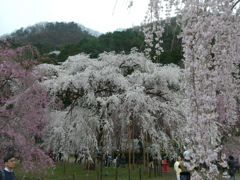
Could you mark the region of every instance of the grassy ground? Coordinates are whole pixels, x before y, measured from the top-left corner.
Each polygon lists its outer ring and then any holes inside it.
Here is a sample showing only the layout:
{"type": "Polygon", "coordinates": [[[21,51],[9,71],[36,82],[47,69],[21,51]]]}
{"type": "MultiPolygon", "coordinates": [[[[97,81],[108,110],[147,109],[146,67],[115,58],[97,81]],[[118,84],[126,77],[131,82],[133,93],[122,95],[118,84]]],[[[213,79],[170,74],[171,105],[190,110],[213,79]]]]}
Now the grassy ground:
{"type": "MultiPolygon", "coordinates": [[[[96,169],[90,171],[86,170],[86,165],[81,164],[81,165],[77,164],[73,162],[64,163],[60,162],[56,162],[56,168],[53,173],[45,174],[38,175],[34,174],[20,172],[19,169],[20,164],[19,163],[17,168],[16,166],[15,172],[17,180],[23,179],[24,176],[24,180],[37,180],[39,177],[39,180],[98,180],[98,178],[101,172],[101,169],[99,165],[96,165],[96,169]]],[[[141,180],[145,180],[149,179],[154,180],[176,180],[175,171],[171,168],[170,167],[170,172],[162,172],[158,174],[153,171],[150,176],[149,174],[148,176],[147,169],[148,168],[141,168],[141,171],[135,164],[134,169],[131,170],[130,179],[133,180],[140,180],[140,170],[141,172],[141,180]]],[[[112,167],[108,168],[103,167],[102,170],[102,180],[116,180],[116,173],[117,175],[117,180],[129,180],[129,177],[128,168],[119,168],[117,169],[112,167]],[[107,173],[109,175],[106,175],[106,171],[107,173]]],[[[220,174],[217,178],[219,180],[226,180],[226,178],[222,178],[220,174]]],[[[237,174],[236,179],[240,179],[240,174],[237,174]]]]}
{"type": "MultiPolygon", "coordinates": [[[[24,177],[25,180],[35,180],[39,177],[42,180],[73,180],[74,178],[74,173],[75,175],[75,180],[97,180],[100,175],[101,171],[101,169],[99,165],[97,165],[94,171],[92,170],[86,170],[86,165],[80,165],[73,163],[66,163],[65,165],[61,162],[57,162],[56,165],[56,169],[55,169],[53,174],[39,175],[32,174],[28,173],[28,174],[18,171],[18,166],[15,170],[15,172],[17,179],[21,179],[24,177]]],[[[108,168],[103,167],[102,170],[102,180],[115,180],[116,178],[116,173],[118,178],[118,180],[125,180],[129,179],[128,168],[119,168],[117,169],[112,167],[108,168]]],[[[141,168],[141,170],[135,166],[134,171],[132,168],[130,178],[131,176],[131,180],[139,180],[140,178],[140,173],[141,175],[141,179],[144,180],[148,179],[149,176],[146,168],[141,168]]],[[[164,177],[171,174],[173,176],[175,175],[172,173],[166,174],[162,173],[161,176],[164,177]]],[[[152,172],[151,175],[152,178],[157,177],[156,173],[152,172]]]]}

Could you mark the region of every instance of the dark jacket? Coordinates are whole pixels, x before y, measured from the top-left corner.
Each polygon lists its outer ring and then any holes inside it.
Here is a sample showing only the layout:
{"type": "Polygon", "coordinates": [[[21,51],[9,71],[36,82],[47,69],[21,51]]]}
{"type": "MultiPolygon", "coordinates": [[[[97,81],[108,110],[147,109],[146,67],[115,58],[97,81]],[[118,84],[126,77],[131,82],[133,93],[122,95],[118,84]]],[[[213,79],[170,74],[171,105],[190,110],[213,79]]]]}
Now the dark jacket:
{"type": "Polygon", "coordinates": [[[187,167],[184,166],[184,162],[189,162],[190,164],[190,160],[185,159],[179,163],[179,167],[182,171],[183,172],[189,172],[189,169],[188,171],[187,167]]]}
{"type": "Polygon", "coordinates": [[[5,170],[3,170],[5,175],[5,179],[2,179],[2,173],[0,170],[0,180],[15,180],[15,176],[14,172],[10,172],[5,170]]]}
{"type": "Polygon", "coordinates": [[[236,170],[236,162],[234,160],[233,156],[229,156],[228,164],[229,168],[229,172],[232,172],[233,175],[232,175],[229,173],[230,176],[233,176],[235,174],[236,170]]]}

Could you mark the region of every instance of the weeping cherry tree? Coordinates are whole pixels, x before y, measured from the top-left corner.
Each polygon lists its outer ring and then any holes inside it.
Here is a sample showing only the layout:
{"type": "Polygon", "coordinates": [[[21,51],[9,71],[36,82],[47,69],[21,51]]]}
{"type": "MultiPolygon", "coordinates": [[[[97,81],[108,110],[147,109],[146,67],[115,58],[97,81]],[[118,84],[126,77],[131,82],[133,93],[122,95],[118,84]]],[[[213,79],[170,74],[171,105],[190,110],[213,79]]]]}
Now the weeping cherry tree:
{"type": "MultiPolygon", "coordinates": [[[[161,47],[162,42],[161,39],[164,28],[169,21],[171,12],[175,12],[178,24],[181,28],[181,32],[179,36],[182,40],[182,44],[184,56],[183,62],[185,67],[184,74],[184,82],[182,89],[186,94],[187,98],[184,113],[187,119],[186,128],[182,133],[185,137],[185,149],[190,151],[192,161],[188,168],[190,171],[204,163],[209,168],[204,168],[199,172],[193,171],[192,180],[202,179],[205,175],[209,179],[214,179],[218,172],[217,166],[222,157],[232,153],[236,156],[240,155],[238,150],[239,148],[239,100],[240,84],[239,80],[240,48],[240,0],[150,0],[148,11],[145,17],[143,30],[145,37],[146,49],[144,54],[148,55],[155,50],[156,58],[163,51],[161,47]],[[162,17],[166,18],[164,22],[162,17]]],[[[134,0],[130,3],[134,6],[134,0]]],[[[226,166],[226,162],[220,165],[226,166]]]]}
{"type": "Polygon", "coordinates": [[[44,81],[41,83],[47,88],[51,95],[60,97],[65,103],[65,109],[52,112],[52,122],[48,129],[48,138],[44,141],[49,147],[63,152],[67,155],[71,153],[76,149],[84,150],[87,156],[94,158],[101,144],[104,152],[111,152],[116,145],[121,143],[120,140],[127,137],[128,131],[128,125],[134,126],[139,132],[138,137],[134,137],[143,142],[145,134],[149,136],[152,144],[160,144],[156,150],[159,156],[161,151],[171,152],[171,155],[176,155],[173,143],[169,143],[175,141],[181,146],[179,132],[186,122],[182,109],[184,106],[185,96],[180,89],[181,79],[183,75],[181,69],[175,65],[162,66],[153,63],[141,54],[133,50],[129,55],[121,54],[116,54],[113,52],[100,54],[99,59],[90,59],[88,55],[80,54],[70,57],[60,65],[55,65],[43,64],[39,65],[39,70],[44,76],[44,81]]]}

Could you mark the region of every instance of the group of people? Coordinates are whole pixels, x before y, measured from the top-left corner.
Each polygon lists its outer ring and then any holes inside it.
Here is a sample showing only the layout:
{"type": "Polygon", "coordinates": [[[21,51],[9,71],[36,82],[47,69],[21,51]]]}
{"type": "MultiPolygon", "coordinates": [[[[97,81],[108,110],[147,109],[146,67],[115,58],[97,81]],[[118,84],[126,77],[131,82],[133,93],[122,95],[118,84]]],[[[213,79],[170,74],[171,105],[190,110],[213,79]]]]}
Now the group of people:
{"type": "Polygon", "coordinates": [[[120,166],[120,164],[122,168],[125,168],[126,160],[126,158],[124,154],[121,155],[120,152],[115,159],[116,161],[116,163],[114,163],[114,167],[117,168],[121,167],[120,166]]]}
{"type": "MultiPolygon", "coordinates": [[[[176,173],[177,180],[190,180],[191,176],[191,172],[188,169],[185,164],[185,162],[190,162],[189,154],[186,150],[183,154],[184,157],[182,161],[181,156],[178,156],[177,160],[174,164],[174,169],[176,173]]],[[[15,180],[15,175],[13,171],[13,169],[16,165],[16,158],[13,154],[8,154],[3,158],[5,168],[2,170],[0,170],[0,180],[15,180]]],[[[230,155],[227,163],[228,165],[228,176],[229,174],[231,180],[236,180],[235,176],[237,168],[238,168],[237,164],[232,155],[230,155]]],[[[106,167],[110,167],[110,165],[112,161],[111,155],[107,153],[100,153],[98,157],[99,162],[101,162],[106,167]]],[[[114,160],[113,159],[114,167],[114,168],[118,168],[121,164],[124,169],[126,161],[125,160],[126,158],[124,154],[121,155],[120,152],[114,160]]],[[[167,158],[164,158],[162,162],[164,171],[169,171],[169,166],[167,158]]],[[[75,164],[77,161],[79,155],[79,159],[78,163],[81,163],[82,158],[84,157],[82,153],[76,154],[75,152],[75,164]]]]}
{"type": "Polygon", "coordinates": [[[81,164],[82,161],[84,157],[84,154],[80,151],[79,150],[79,154],[76,150],[74,156],[75,159],[75,163],[81,164]]]}
{"type": "MultiPolygon", "coordinates": [[[[183,154],[184,157],[183,160],[181,156],[179,156],[177,157],[177,161],[174,164],[174,169],[176,173],[177,180],[190,180],[191,178],[191,173],[186,166],[185,162],[190,162],[189,153],[190,152],[186,151],[183,154]]],[[[227,174],[230,176],[225,176],[225,175],[222,177],[230,177],[230,180],[236,180],[235,177],[236,172],[237,168],[238,168],[237,163],[232,155],[230,155],[229,158],[228,163],[227,161],[228,166],[228,170],[227,174]]]]}
{"type": "Polygon", "coordinates": [[[112,160],[112,156],[108,153],[107,153],[101,152],[103,153],[98,153],[97,156],[97,164],[99,164],[99,162],[103,165],[101,166],[110,167],[112,160]]]}
{"type": "Polygon", "coordinates": [[[63,161],[63,153],[61,152],[56,153],[55,151],[51,150],[49,150],[48,154],[50,158],[54,161],[63,161]]]}
{"type": "Polygon", "coordinates": [[[126,160],[126,158],[124,154],[121,155],[120,153],[113,159],[111,155],[112,154],[106,153],[101,152],[103,153],[98,153],[97,156],[97,163],[98,165],[100,161],[101,162],[103,166],[107,167],[111,167],[111,164],[113,164],[113,167],[116,168],[120,167],[120,164],[122,168],[125,168],[126,160]]]}

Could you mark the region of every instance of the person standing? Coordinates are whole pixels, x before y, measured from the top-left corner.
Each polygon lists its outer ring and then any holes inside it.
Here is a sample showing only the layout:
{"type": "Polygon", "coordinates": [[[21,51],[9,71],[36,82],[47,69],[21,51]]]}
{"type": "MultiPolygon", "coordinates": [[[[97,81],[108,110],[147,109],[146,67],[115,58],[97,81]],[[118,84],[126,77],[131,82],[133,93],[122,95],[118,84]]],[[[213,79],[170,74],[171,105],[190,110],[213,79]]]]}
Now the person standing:
{"type": "Polygon", "coordinates": [[[179,167],[181,170],[180,175],[180,179],[183,180],[190,180],[191,178],[191,174],[189,170],[187,168],[186,163],[190,163],[190,160],[189,153],[190,152],[186,151],[183,153],[184,159],[179,163],[179,167]]]}
{"type": "Polygon", "coordinates": [[[234,158],[231,154],[229,157],[228,164],[229,168],[228,173],[230,175],[230,179],[233,180],[235,180],[236,166],[236,161],[235,163],[234,158]]]}
{"type": "Polygon", "coordinates": [[[102,166],[105,166],[106,158],[105,157],[105,153],[102,153],[102,166]]]}
{"type": "Polygon", "coordinates": [[[9,154],[5,156],[3,160],[4,160],[4,164],[5,168],[4,169],[0,171],[0,180],[15,180],[15,175],[13,171],[13,167],[14,169],[16,165],[16,160],[14,155],[13,154],[9,154]]]}
{"type": "Polygon", "coordinates": [[[162,171],[169,172],[169,166],[168,161],[166,157],[164,157],[164,159],[162,161],[162,167],[163,165],[162,170],[162,171]]]}
{"type": "Polygon", "coordinates": [[[62,156],[63,158],[63,153],[62,152],[58,152],[58,160],[63,162],[62,156]]]}
{"type": "Polygon", "coordinates": [[[97,158],[96,156],[97,160],[97,164],[99,164],[100,159],[100,155],[101,156],[99,152],[97,154],[97,158]]]}
{"type": "Polygon", "coordinates": [[[114,168],[118,167],[117,166],[117,158],[116,156],[114,160],[113,158],[113,162],[112,160],[114,168]]]}
{"type": "Polygon", "coordinates": [[[121,163],[121,157],[120,153],[119,153],[116,159],[117,165],[117,167],[118,169],[121,163]]]}
{"type": "Polygon", "coordinates": [[[52,158],[55,163],[56,160],[56,152],[57,151],[53,150],[53,158],[52,158]]]}
{"type": "Polygon", "coordinates": [[[149,160],[149,168],[155,169],[154,168],[154,163],[152,155],[150,153],[149,160]]]}
{"type": "Polygon", "coordinates": [[[125,166],[126,160],[125,162],[126,156],[125,158],[124,152],[121,157],[121,160],[122,168],[125,168],[125,166]]]}
{"type": "Polygon", "coordinates": [[[77,162],[78,156],[77,149],[74,154],[75,162],[76,164],[77,162]]]}
{"type": "Polygon", "coordinates": [[[78,164],[81,164],[82,160],[84,157],[83,153],[80,151],[78,157],[79,157],[78,164]]]}
{"type": "Polygon", "coordinates": [[[181,168],[180,170],[179,165],[180,163],[182,158],[180,157],[182,156],[178,156],[176,162],[174,164],[174,169],[176,172],[176,174],[177,180],[180,180],[180,176],[181,168]]]}
{"type": "Polygon", "coordinates": [[[112,157],[109,153],[108,156],[108,160],[107,167],[110,168],[112,160],[112,157]]]}
{"type": "Polygon", "coordinates": [[[108,161],[109,163],[108,154],[106,151],[105,156],[105,167],[108,167],[108,161]]]}
{"type": "Polygon", "coordinates": [[[49,152],[49,156],[52,160],[53,153],[51,149],[49,152]]]}

